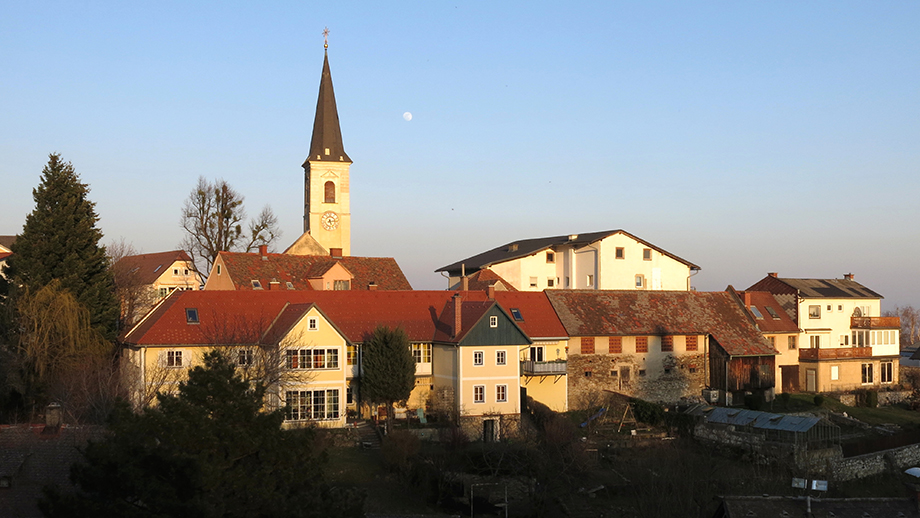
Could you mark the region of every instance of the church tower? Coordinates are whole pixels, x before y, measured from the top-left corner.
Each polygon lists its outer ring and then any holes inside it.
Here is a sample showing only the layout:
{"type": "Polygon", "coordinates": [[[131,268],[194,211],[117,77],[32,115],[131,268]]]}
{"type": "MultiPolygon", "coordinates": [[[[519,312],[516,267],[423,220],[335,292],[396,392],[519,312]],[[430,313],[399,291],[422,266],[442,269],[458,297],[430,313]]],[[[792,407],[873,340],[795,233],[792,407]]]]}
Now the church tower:
{"type": "Polygon", "coordinates": [[[328,51],[326,49],[319,90],[309,155],[303,165],[305,174],[304,217],[304,232],[309,235],[329,253],[339,248],[343,256],[350,256],[350,203],[349,172],[351,161],[344,149],[328,59],[328,51]]]}

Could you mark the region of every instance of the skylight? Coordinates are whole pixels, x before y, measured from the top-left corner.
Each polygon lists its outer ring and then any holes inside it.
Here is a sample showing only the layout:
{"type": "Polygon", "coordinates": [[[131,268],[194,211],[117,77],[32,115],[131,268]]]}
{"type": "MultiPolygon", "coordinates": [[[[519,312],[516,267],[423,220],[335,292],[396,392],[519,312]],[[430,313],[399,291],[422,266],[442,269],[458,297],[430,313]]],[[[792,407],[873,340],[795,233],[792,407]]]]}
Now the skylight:
{"type": "Polygon", "coordinates": [[[772,307],[768,306],[765,307],[765,308],[772,318],[778,320],[780,319],[780,317],[777,313],[772,307]]]}
{"type": "Polygon", "coordinates": [[[292,290],[294,289],[294,287],[291,281],[287,281],[286,284],[287,289],[292,290]]]}
{"type": "Polygon", "coordinates": [[[197,308],[185,308],[187,323],[190,324],[195,324],[199,323],[199,317],[197,308]]]}
{"type": "Polygon", "coordinates": [[[515,321],[522,321],[524,320],[521,312],[519,308],[511,308],[510,311],[512,316],[515,321]]]}
{"type": "Polygon", "coordinates": [[[251,282],[253,289],[263,289],[260,281],[255,279],[254,278],[251,282]]]}
{"type": "Polygon", "coordinates": [[[760,311],[756,306],[751,306],[750,309],[756,318],[757,319],[764,319],[763,315],[760,311]]]}

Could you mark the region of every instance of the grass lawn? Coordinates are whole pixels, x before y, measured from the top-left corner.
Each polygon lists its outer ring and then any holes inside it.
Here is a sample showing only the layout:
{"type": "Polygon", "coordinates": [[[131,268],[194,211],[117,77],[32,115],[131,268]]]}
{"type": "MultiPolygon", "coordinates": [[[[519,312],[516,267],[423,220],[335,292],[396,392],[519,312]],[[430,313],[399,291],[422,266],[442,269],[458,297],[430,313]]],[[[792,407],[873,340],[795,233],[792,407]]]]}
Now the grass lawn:
{"type": "Polygon", "coordinates": [[[849,416],[871,425],[896,424],[903,428],[910,429],[920,428],[920,412],[911,410],[898,405],[874,408],[862,407],[851,407],[843,404],[829,396],[825,396],[822,407],[814,406],[814,394],[800,394],[790,394],[790,401],[785,405],[778,399],[773,402],[773,407],[770,411],[782,413],[801,412],[819,412],[823,409],[839,413],[846,412],[849,416]]]}

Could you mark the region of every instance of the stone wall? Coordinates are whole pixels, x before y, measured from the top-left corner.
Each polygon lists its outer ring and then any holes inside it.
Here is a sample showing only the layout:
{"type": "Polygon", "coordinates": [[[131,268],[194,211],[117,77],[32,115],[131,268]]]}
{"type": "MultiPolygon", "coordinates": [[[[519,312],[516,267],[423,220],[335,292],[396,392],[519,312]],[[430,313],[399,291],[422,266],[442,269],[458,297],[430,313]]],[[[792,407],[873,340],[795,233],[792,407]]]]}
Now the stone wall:
{"type": "Polygon", "coordinates": [[[483,422],[487,420],[495,420],[495,440],[501,440],[516,437],[519,433],[521,421],[520,415],[498,414],[494,415],[461,416],[459,420],[459,425],[463,433],[472,441],[479,441],[483,440],[484,425],[483,422]]]}
{"type": "Polygon", "coordinates": [[[675,403],[684,398],[699,398],[705,383],[705,357],[701,354],[667,354],[657,359],[650,359],[643,355],[617,354],[573,354],[568,357],[568,387],[569,407],[573,409],[586,408],[599,404],[605,397],[604,390],[610,390],[653,402],[675,403]],[[629,374],[625,377],[624,370],[629,374]]]}
{"type": "MultiPolygon", "coordinates": [[[[899,403],[908,399],[912,393],[911,391],[878,391],[878,406],[887,406],[899,403]]],[[[834,396],[843,404],[849,406],[856,406],[856,395],[851,393],[846,394],[841,394],[834,396]]]]}

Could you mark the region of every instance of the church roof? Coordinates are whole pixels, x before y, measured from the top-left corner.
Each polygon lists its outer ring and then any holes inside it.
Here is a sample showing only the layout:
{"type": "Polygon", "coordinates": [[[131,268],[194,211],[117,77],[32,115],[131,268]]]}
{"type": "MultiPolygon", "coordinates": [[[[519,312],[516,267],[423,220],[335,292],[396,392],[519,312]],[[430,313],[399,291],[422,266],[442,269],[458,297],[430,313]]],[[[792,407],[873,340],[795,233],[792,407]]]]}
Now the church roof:
{"type": "Polygon", "coordinates": [[[328,58],[328,53],[326,53],[324,59],[311,143],[309,156],[302,166],[307,167],[309,161],[317,161],[352,162],[345,152],[340,127],[328,58]]]}
{"type": "Polygon", "coordinates": [[[463,264],[468,274],[495,264],[530,256],[547,249],[554,249],[559,246],[566,245],[580,248],[591,244],[613,235],[620,234],[627,236],[642,244],[686,265],[692,270],[700,270],[700,267],[629,233],[623,230],[609,230],[584,234],[565,235],[521,240],[512,242],[435,270],[437,272],[446,272],[453,274],[460,272],[463,264]]]}

